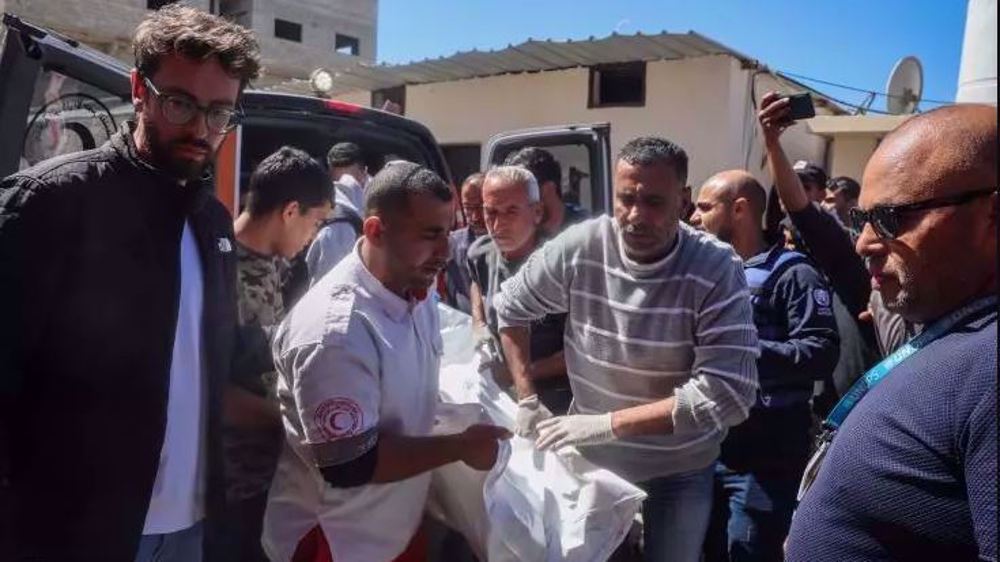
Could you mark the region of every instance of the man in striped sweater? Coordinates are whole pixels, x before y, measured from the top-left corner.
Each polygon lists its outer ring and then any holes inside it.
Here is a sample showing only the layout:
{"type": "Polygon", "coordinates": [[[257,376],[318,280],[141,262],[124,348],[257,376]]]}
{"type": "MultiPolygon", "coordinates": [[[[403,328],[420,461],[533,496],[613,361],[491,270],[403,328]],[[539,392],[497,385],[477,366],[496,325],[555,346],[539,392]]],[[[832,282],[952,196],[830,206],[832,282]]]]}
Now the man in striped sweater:
{"type": "Polygon", "coordinates": [[[680,223],[681,192],[687,181],[687,156],[681,147],[660,138],[638,138],[625,145],[616,160],[614,218],[603,216],[573,226],[535,252],[495,298],[503,347],[519,399],[518,434],[536,439],[541,449],[575,446],[590,460],[641,486],[649,495],[644,508],[646,560],[697,561],[711,510],[713,466],[728,428],[743,421],[756,398],[758,342],[742,265],[730,246],[680,223]],[[554,417],[538,403],[530,367],[529,323],[546,315],[566,313],[565,356],[574,399],[568,416],[554,417]]]}

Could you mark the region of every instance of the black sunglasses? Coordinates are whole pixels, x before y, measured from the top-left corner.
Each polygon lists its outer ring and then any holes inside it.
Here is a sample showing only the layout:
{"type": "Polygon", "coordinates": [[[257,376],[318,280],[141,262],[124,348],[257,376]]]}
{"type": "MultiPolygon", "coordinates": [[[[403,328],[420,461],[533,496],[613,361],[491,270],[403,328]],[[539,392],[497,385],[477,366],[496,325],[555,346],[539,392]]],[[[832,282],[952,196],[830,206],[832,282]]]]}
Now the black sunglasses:
{"type": "Polygon", "coordinates": [[[158,98],[163,116],[171,125],[182,126],[187,125],[200,115],[204,115],[207,128],[212,132],[218,134],[229,132],[238,125],[242,117],[242,112],[237,108],[221,106],[200,106],[189,95],[181,94],[161,93],[149,79],[144,77],[144,83],[153,95],[158,98]]]}
{"type": "Polygon", "coordinates": [[[957,195],[932,199],[913,203],[897,205],[878,205],[867,211],[856,207],[849,210],[849,216],[852,227],[860,233],[866,223],[871,223],[875,232],[879,238],[888,239],[896,238],[900,233],[902,215],[910,213],[939,208],[949,207],[962,205],[978,198],[990,195],[998,192],[997,188],[971,191],[957,195]]]}

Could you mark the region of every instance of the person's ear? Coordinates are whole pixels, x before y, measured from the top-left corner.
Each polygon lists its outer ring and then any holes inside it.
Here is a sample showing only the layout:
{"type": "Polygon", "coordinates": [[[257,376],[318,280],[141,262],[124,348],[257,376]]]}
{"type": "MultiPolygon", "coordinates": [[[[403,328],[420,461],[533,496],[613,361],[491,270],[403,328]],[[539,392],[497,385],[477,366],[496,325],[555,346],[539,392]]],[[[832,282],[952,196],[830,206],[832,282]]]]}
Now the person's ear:
{"type": "Polygon", "coordinates": [[[531,204],[534,217],[533,218],[533,222],[536,227],[542,223],[544,216],[544,210],[541,202],[535,202],[531,204]]]}
{"type": "Polygon", "coordinates": [[[288,203],[283,207],[282,212],[282,220],[286,223],[302,213],[300,211],[300,206],[297,201],[293,201],[288,203]]]}
{"type": "Polygon", "coordinates": [[[381,247],[384,242],[385,228],[385,224],[379,216],[370,216],[363,221],[362,228],[362,233],[368,241],[377,247],[381,247]]]}
{"type": "Polygon", "coordinates": [[[146,95],[147,95],[145,83],[138,69],[133,68],[130,73],[131,96],[132,98],[134,108],[137,113],[144,111],[144,100],[146,95]]]}
{"type": "Polygon", "coordinates": [[[749,203],[747,199],[742,197],[739,197],[734,200],[730,206],[730,214],[733,218],[745,216],[749,210],[749,203]]]}

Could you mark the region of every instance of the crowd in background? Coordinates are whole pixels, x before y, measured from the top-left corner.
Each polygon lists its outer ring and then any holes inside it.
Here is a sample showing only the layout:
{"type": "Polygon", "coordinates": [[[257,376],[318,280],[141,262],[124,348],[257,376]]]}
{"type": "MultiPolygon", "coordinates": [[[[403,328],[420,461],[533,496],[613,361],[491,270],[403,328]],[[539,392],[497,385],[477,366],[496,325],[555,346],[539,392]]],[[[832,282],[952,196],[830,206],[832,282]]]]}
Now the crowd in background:
{"type": "MultiPolygon", "coordinates": [[[[748,170],[720,170],[695,189],[688,185],[688,153],[662,136],[629,139],[613,160],[611,214],[596,216],[564,200],[562,165],[545,147],[526,147],[453,188],[431,169],[387,155],[370,175],[371,148],[345,141],[330,146],[324,162],[295,146],[295,139],[257,164],[235,222],[211,193],[210,162],[236,119],[238,96],[260,70],[256,39],[235,24],[190,8],[173,5],[149,16],[136,30],[132,88],[136,114],[104,147],[43,162],[0,182],[0,309],[3,488],[0,555],[13,560],[386,562],[424,560],[433,548],[423,517],[431,470],[456,461],[482,471],[494,466],[499,442],[517,435],[544,451],[576,447],[585,458],[643,488],[641,557],[657,561],[996,559],[997,230],[1000,220],[996,107],[957,104],[913,117],[883,139],[860,178],[832,178],[816,163],[789,161],[779,139],[789,126],[787,97],[773,91],[762,99],[758,117],[766,148],[769,187],[748,170]],[[438,301],[469,314],[484,373],[518,403],[515,428],[480,424],[447,436],[433,433],[441,343],[438,301]]],[[[443,559],[464,560],[470,552],[452,535],[443,559]]]]}

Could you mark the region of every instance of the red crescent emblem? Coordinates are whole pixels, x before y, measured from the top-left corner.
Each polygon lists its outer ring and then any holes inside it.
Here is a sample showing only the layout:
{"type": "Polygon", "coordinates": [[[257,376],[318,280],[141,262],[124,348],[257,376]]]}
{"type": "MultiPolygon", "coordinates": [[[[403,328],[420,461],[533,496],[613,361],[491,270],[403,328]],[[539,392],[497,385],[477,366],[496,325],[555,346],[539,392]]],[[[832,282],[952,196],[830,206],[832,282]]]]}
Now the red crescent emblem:
{"type": "Polygon", "coordinates": [[[349,398],[332,398],[322,402],[316,409],[313,416],[313,421],[318,431],[325,439],[332,440],[357,434],[363,425],[363,411],[356,401],[349,398]]]}

